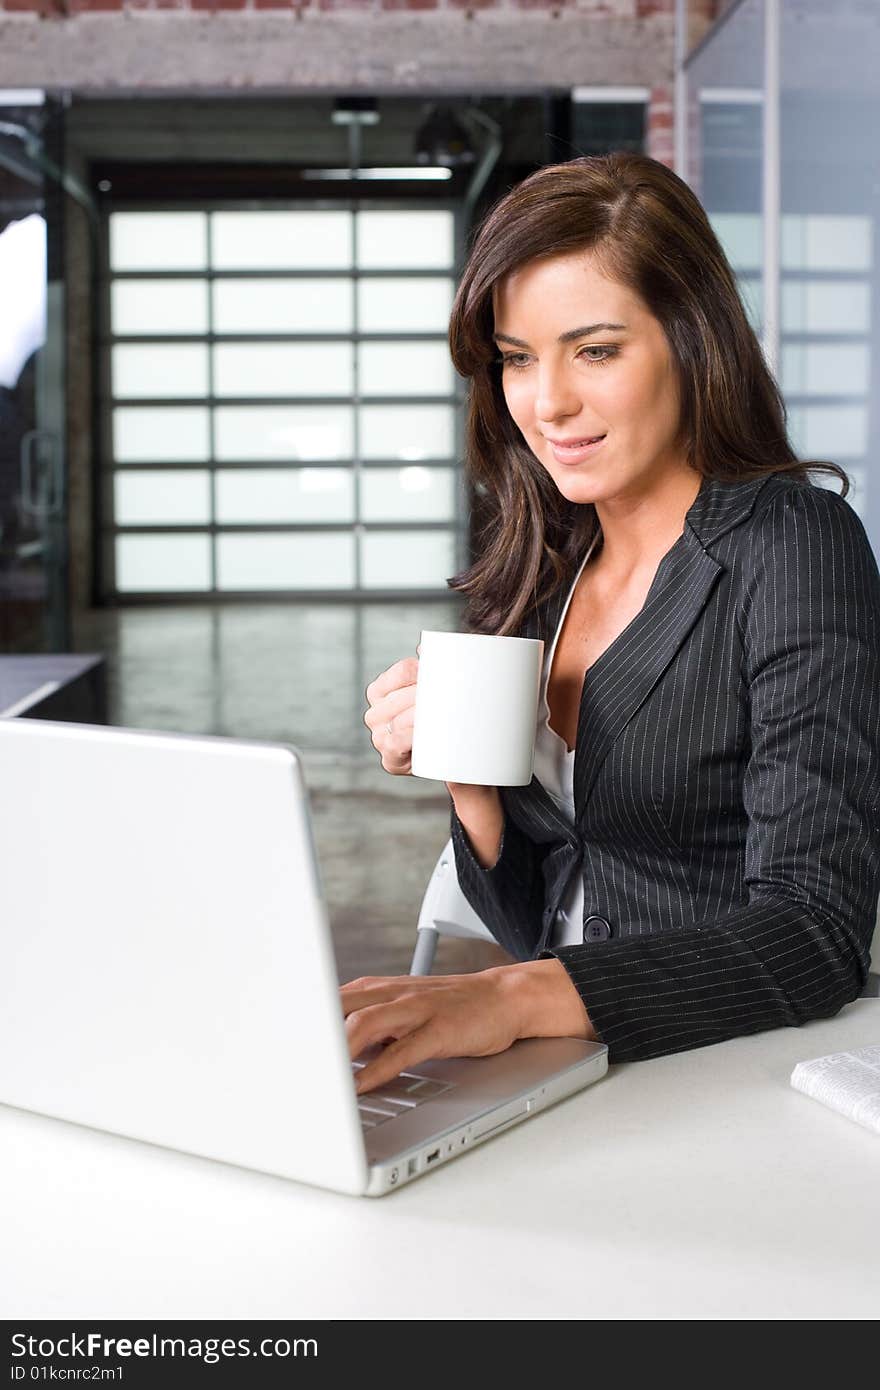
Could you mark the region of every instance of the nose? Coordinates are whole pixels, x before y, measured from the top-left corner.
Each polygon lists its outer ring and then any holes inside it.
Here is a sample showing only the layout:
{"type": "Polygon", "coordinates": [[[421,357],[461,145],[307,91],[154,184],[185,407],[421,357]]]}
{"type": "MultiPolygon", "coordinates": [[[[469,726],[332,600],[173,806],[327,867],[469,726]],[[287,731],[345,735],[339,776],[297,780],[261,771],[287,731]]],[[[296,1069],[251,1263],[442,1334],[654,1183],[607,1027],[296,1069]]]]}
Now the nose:
{"type": "Polygon", "coordinates": [[[547,365],[540,367],[537,384],[537,392],[534,403],[535,416],[538,423],[552,425],[561,418],[577,414],[580,410],[582,403],[574,382],[565,367],[547,365]]]}

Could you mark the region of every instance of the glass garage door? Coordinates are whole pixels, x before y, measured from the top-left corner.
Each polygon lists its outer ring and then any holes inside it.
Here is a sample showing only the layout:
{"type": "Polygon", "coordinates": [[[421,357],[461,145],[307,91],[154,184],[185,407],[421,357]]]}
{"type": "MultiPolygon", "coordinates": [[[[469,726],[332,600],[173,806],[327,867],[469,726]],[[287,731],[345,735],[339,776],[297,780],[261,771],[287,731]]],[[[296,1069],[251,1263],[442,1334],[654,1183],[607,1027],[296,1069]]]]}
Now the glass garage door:
{"type": "Polygon", "coordinates": [[[103,594],[116,599],[231,595],[438,594],[462,563],[458,390],[445,339],[455,284],[456,220],[454,208],[371,207],[355,208],[120,210],[108,214],[104,353],[103,594]]]}

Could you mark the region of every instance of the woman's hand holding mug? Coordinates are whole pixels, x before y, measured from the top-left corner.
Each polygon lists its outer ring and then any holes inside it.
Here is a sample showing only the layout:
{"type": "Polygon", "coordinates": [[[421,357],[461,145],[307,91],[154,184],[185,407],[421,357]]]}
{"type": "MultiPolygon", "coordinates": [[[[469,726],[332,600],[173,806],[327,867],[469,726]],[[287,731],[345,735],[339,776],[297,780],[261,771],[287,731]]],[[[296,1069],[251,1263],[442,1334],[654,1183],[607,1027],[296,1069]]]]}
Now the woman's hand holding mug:
{"type": "MultiPolygon", "coordinates": [[[[383,769],[393,775],[411,775],[416,688],[419,665],[418,657],[400,659],[370,683],[365,693],[369,706],[364,716],[364,722],[371,732],[373,745],[380,755],[383,769]]],[[[483,867],[491,867],[497,859],[503,825],[503,810],[497,787],[447,781],[446,785],[476,856],[483,867]]]]}
{"type": "Polygon", "coordinates": [[[383,769],[393,775],[411,775],[411,766],[416,688],[419,662],[417,656],[399,660],[370,683],[365,692],[369,707],[364,716],[364,722],[371,732],[373,745],[380,754],[383,769]]]}

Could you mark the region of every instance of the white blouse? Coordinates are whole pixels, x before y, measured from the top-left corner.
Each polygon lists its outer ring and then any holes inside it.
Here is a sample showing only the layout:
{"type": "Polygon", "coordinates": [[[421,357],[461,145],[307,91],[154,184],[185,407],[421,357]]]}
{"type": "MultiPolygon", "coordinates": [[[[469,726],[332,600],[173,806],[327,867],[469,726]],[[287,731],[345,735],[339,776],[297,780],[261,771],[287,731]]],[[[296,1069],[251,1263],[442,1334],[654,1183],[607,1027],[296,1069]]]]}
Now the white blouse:
{"type": "MultiPolygon", "coordinates": [[[[574,590],[598,538],[597,532],[572,583],[549,650],[545,651],[540,692],[534,764],[534,774],[572,825],[575,819],[573,781],[575,750],[568,750],[565,740],[549,726],[550,712],[547,696],[548,683],[559,635],[563,626],[574,590]]],[[[582,873],[577,873],[560,908],[551,937],[551,944],[555,946],[583,943],[583,912],[584,898],[582,873]]]]}

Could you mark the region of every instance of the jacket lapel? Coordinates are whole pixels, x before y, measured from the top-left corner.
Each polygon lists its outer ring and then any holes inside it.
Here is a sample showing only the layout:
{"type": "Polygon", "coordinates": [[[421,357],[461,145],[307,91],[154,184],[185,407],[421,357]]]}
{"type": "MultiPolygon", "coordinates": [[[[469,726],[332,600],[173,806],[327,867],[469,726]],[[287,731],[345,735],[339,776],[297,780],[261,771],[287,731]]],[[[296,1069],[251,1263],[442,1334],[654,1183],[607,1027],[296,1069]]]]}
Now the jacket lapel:
{"type": "Polygon", "coordinates": [[[580,705],[574,767],[574,803],[579,821],[600,767],[614,741],[654,688],[695,624],[724,567],[697,544],[679,551],[675,558],[671,550],[662,560],[642,610],[585,673],[580,705]]]}
{"type": "Polygon", "coordinates": [[[751,515],[758,492],[769,481],[768,477],[732,484],[704,478],[698,495],[686,516],[683,533],[661,561],[642,609],[585,674],[579,713],[574,770],[574,796],[576,816],[579,822],[600,768],[613,743],[649,695],[692,630],[725,568],[705,547],[751,515]]]}
{"type": "MultiPolygon", "coordinates": [[[[699,493],[685,517],[683,533],[660,563],[642,609],[585,674],[580,704],[574,770],[574,794],[576,817],[579,822],[599,770],[612,745],[656,685],[696,623],[725,567],[705,548],[750,516],[759,491],[773,481],[771,474],[759,479],[729,483],[704,477],[699,493]]],[[[551,597],[525,617],[519,635],[544,639],[545,646],[552,643],[570,587],[564,583],[551,597]]],[[[505,797],[514,803],[523,795],[524,805],[538,796],[547,817],[567,839],[572,830],[542,785],[534,777],[529,788],[505,789],[505,797]]]]}

